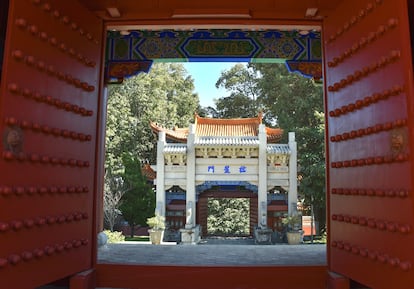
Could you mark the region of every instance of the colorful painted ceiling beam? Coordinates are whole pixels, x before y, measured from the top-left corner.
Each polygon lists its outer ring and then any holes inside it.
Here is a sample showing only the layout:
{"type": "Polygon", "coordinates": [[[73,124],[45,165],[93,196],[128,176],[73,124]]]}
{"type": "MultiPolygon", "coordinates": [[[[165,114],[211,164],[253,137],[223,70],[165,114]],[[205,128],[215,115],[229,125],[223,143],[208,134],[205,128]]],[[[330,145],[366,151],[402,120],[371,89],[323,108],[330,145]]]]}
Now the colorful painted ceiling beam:
{"type": "Polygon", "coordinates": [[[275,30],[255,31],[233,30],[201,30],[187,31],[163,30],[161,31],[133,31],[126,35],[122,35],[118,32],[108,32],[106,56],[106,71],[108,79],[118,79],[131,76],[141,72],[148,72],[153,61],[214,62],[285,62],[290,71],[296,71],[307,77],[318,79],[322,77],[322,65],[321,40],[320,33],[313,32],[303,35],[297,31],[283,31],[275,30]]]}

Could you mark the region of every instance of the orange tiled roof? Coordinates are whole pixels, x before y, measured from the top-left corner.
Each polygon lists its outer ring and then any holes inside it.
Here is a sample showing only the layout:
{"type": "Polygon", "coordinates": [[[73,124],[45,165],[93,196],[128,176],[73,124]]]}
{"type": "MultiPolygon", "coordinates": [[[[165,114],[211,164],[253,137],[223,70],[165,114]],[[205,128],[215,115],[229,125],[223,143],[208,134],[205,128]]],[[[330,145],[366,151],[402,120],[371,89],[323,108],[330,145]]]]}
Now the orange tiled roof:
{"type": "Polygon", "coordinates": [[[142,168],[142,172],[143,176],[147,178],[147,180],[154,180],[156,177],[156,173],[151,167],[149,164],[144,164],[144,166],[142,168]]]}
{"type": "MultiPolygon", "coordinates": [[[[205,136],[216,137],[240,137],[251,136],[253,137],[258,135],[258,128],[262,121],[262,115],[260,114],[255,118],[241,118],[227,119],[207,118],[201,117],[196,114],[195,117],[195,135],[201,137],[205,136]]],[[[154,132],[164,131],[167,138],[180,142],[186,142],[189,130],[188,128],[176,128],[172,130],[163,128],[154,123],[150,123],[151,127],[154,132]]],[[[279,141],[282,136],[283,130],[278,128],[266,128],[267,139],[268,143],[274,143],[279,141]]]]}
{"type": "Polygon", "coordinates": [[[204,118],[196,115],[195,123],[196,127],[196,136],[228,136],[232,137],[245,136],[258,136],[258,127],[261,122],[261,117],[253,118],[244,118],[226,119],[204,118]]]}
{"type": "Polygon", "coordinates": [[[282,137],[283,131],[282,129],[278,128],[272,128],[266,127],[267,141],[269,143],[274,143],[279,142],[282,137]]]}
{"type": "Polygon", "coordinates": [[[187,138],[189,130],[188,128],[174,128],[173,130],[164,128],[158,125],[157,123],[151,122],[150,125],[153,132],[157,133],[161,131],[165,131],[167,139],[172,139],[178,142],[185,143],[187,142],[187,138]]]}

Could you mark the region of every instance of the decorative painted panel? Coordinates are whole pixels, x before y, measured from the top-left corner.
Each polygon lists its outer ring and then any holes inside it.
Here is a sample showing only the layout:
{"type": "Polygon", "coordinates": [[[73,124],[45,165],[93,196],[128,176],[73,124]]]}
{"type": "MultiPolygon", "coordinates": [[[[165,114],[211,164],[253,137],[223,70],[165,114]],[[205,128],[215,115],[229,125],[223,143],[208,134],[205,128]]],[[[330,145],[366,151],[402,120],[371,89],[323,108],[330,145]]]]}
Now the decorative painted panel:
{"type": "Polygon", "coordinates": [[[297,31],[286,31],[274,30],[256,31],[234,30],[198,30],[190,31],[162,30],[160,31],[131,31],[129,35],[121,35],[117,32],[108,32],[106,62],[107,60],[107,78],[112,79],[130,76],[142,71],[148,71],[153,60],[176,61],[251,61],[260,62],[283,61],[287,60],[287,65],[290,70],[299,72],[306,76],[318,79],[322,78],[321,59],[321,44],[319,32],[311,32],[303,36],[297,31]]]}
{"type": "Polygon", "coordinates": [[[220,186],[239,187],[245,187],[246,189],[255,193],[257,193],[258,190],[257,185],[254,185],[246,181],[232,181],[224,180],[222,181],[216,180],[214,181],[206,181],[201,184],[196,186],[196,190],[197,194],[211,189],[214,187],[220,186]]]}

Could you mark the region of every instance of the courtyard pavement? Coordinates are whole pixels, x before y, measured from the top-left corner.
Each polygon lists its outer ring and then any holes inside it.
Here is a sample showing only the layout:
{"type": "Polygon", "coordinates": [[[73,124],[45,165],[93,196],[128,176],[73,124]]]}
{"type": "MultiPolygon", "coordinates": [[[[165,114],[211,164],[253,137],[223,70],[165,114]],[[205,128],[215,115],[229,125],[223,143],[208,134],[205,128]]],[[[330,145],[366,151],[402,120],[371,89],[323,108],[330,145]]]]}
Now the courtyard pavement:
{"type": "Polygon", "coordinates": [[[98,263],[149,265],[174,265],[178,266],[193,265],[203,265],[207,266],[224,265],[222,266],[269,265],[285,266],[294,265],[326,265],[326,244],[305,244],[297,245],[279,244],[255,245],[253,239],[243,239],[237,238],[232,240],[214,239],[209,239],[203,240],[197,245],[186,245],[164,242],[160,245],[154,245],[143,242],[125,242],[114,244],[108,244],[101,247],[98,251],[98,263]]]}
{"type": "MultiPolygon", "coordinates": [[[[192,265],[215,266],[266,266],[270,265],[279,266],[299,266],[326,265],[326,244],[304,244],[298,245],[278,244],[256,245],[253,239],[249,238],[209,238],[202,240],[198,245],[184,245],[171,242],[164,242],[160,245],[153,245],[148,242],[125,242],[114,244],[106,244],[98,249],[98,263],[120,264],[143,265],[162,265],[181,266],[192,265]]],[[[36,289],[68,289],[68,287],[50,286],[44,286],[36,289]]],[[[99,289],[112,289],[110,288],[96,288],[99,289]]]]}

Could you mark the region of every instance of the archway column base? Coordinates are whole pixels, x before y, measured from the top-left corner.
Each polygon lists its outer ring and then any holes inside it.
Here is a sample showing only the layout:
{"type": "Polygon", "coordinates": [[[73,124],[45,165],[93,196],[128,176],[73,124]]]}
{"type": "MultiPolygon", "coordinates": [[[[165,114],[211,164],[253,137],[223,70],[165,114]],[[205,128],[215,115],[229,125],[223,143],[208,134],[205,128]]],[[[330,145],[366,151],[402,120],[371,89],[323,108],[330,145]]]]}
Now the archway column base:
{"type": "Polygon", "coordinates": [[[327,285],[327,289],[350,289],[350,279],[342,275],[338,274],[334,272],[328,271],[327,285]]]}
{"type": "Polygon", "coordinates": [[[200,225],[197,225],[191,228],[187,228],[180,229],[181,237],[181,244],[194,245],[199,243],[200,241],[201,232],[200,225]]]}
{"type": "Polygon", "coordinates": [[[254,234],[255,244],[272,244],[272,235],[273,231],[269,228],[265,228],[257,227],[254,230],[254,234]]]}

